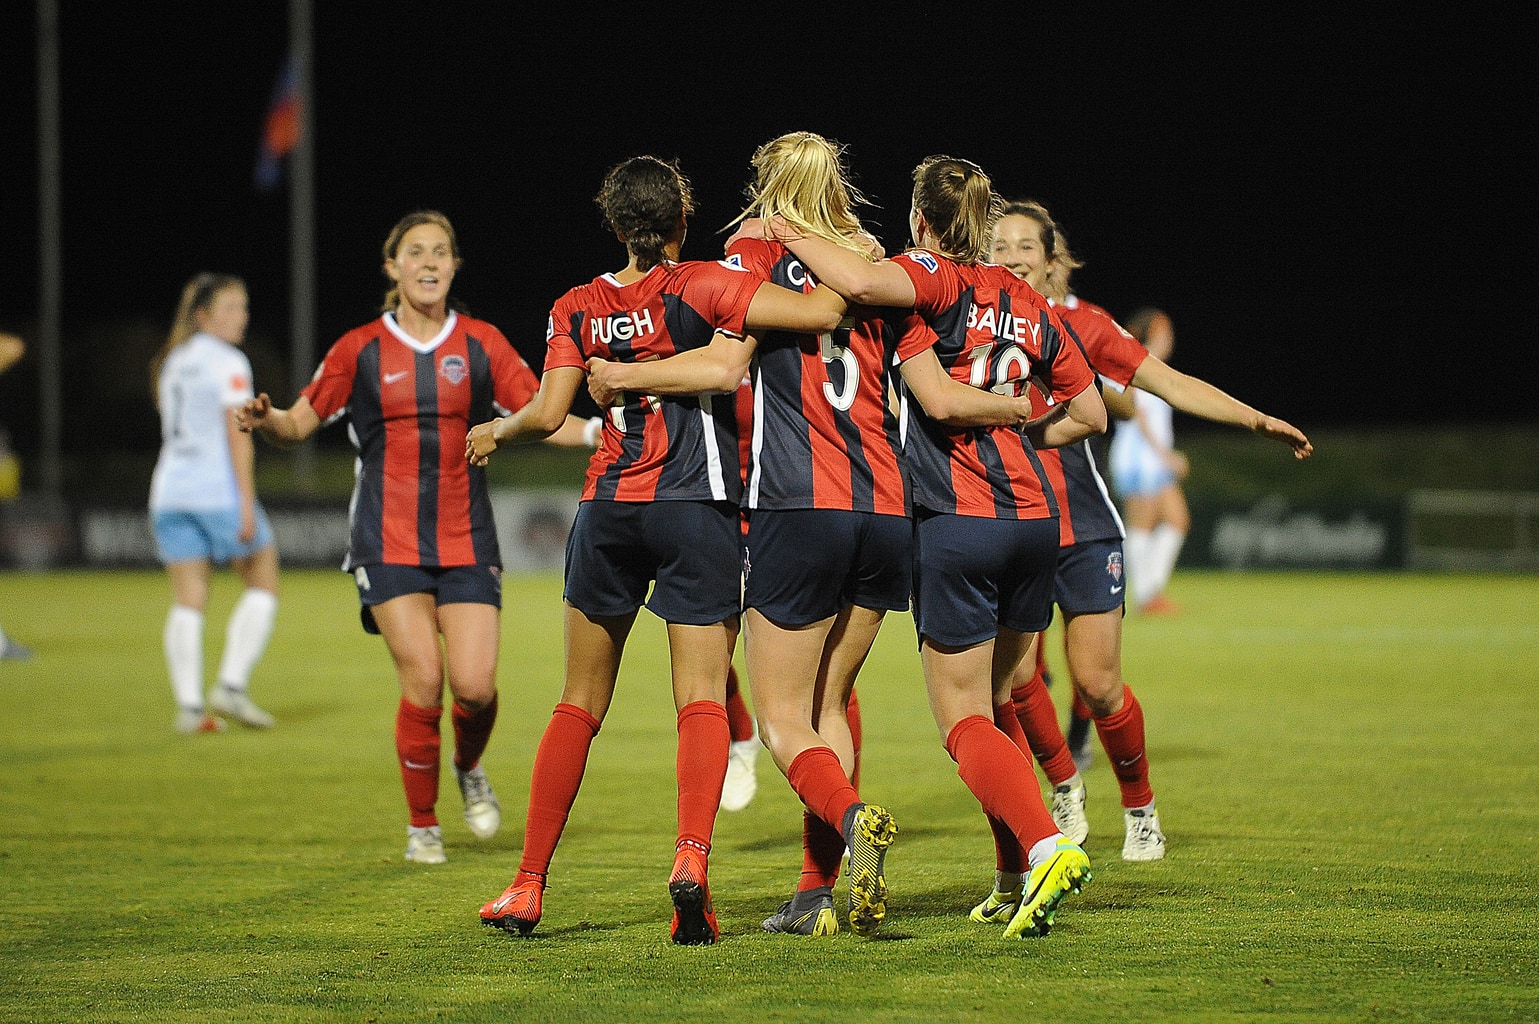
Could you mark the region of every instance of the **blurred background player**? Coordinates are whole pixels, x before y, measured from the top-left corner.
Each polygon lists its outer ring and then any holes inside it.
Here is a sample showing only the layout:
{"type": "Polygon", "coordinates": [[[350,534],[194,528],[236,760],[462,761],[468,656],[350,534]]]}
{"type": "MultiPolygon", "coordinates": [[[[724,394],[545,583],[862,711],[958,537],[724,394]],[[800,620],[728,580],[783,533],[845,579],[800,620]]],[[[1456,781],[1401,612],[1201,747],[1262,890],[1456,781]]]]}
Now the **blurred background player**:
{"type": "MultiPolygon", "coordinates": [[[[708,861],[731,740],[724,691],[738,630],[742,571],[736,394],[744,376],[740,371],[715,395],[668,397],[628,391],[600,404],[608,410],[600,448],[592,458],[567,549],[564,585],[566,665],[564,688],[538,749],[532,773],[523,851],[516,876],[500,897],[481,906],[483,923],[525,936],[539,923],[550,864],[586,771],[589,749],[610,706],[626,641],[642,604],[667,623],[677,726],[678,827],[669,890],[674,909],[670,930],[672,942],[689,945],[714,943],[720,935],[708,883],[708,861]]],[[[501,443],[546,436],[567,417],[591,358],[605,358],[621,365],[705,347],[718,329],[740,334],[747,326],[817,331],[835,328],[844,304],[794,294],[720,262],[677,262],[693,208],[692,187],[674,164],[643,155],[622,162],[608,172],[596,200],[629,259],[624,268],[569,291],[554,303],[549,322],[545,371],[539,396],[519,413],[475,426],[466,440],[465,458],[482,466],[501,443]]]]}
{"type": "MultiPolygon", "coordinates": [[[[8,433],[0,425],[0,501],[10,500],[20,491],[20,465],[9,445],[8,433]]],[[[25,345],[21,337],[0,331],[0,374],[4,372],[17,363],[25,353],[25,345]]],[[[32,655],[31,649],[11,639],[0,627],[0,660],[28,660],[32,655]]]]}
{"type": "MultiPolygon", "coordinates": [[[[330,348],[316,374],[288,410],[273,408],[265,393],[245,405],[242,424],[285,446],[301,443],[324,424],[346,416],[358,456],[349,551],[342,568],[355,576],[364,630],[383,636],[396,670],[400,689],[394,740],[409,816],[405,860],[428,865],[447,860],[436,809],[441,769],[441,724],[445,683],[452,697],[453,767],[463,798],[466,824],[477,838],[488,839],[501,827],[500,805],[480,763],[498,714],[496,671],[500,635],[501,563],[484,469],[467,466],[462,451],[469,424],[526,405],[539,388],[534,374],[497,327],[451,308],[449,291],[462,262],[453,226],[439,211],[409,213],[390,230],[383,247],[383,272],[391,283],[378,318],[346,333],[330,348]]],[[[580,446],[585,423],[572,416],[557,441],[580,446]]]]}
{"type": "Polygon", "coordinates": [[[1053,581],[1058,547],[1057,503],[1035,451],[1104,432],[1106,414],[1089,367],[1041,296],[1003,269],[984,263],[1000,204],[983,169],[968,161],[937,155],[916,166],[910,225],[916,249],[879,262],[773,219],[766,226],[825,284],[857,303],[916,310],[937,335],[934,349],[950,375],[980,388],[1020,394],[1035,374],[1057,408],[1050,419],[1026,429],[997,427],[959,431],[915,409],[905,438],[915,506],[914,611],[931,708],[949,753],[990,821],[1001,863],[1030,876],[990,920],[1008,920],[1004,936],[1046,935],[1063,898],[1090,879],[1090,863],[1082,848],[1065,838],[1043,804],[1015,715],[1002,713],[1016,668],[1051,618],[1053,581]]]}
{"type": "Polygon", "coordinates": [[[246,587],[229,617],[216,687],[208,694],[207,708],[254,728],[271,728],[274,718],[252,701],[247,691],[251,671],[269,643],[278,605],[278,556],[268,519],[254,491],[254,442],[237,424],[238,410],[253,397],[251,365],[241,349],[249,317],[247,288],[239,277],[202,272],[184,286],[169,334],[150,364],[151,385],[161,420],[161,447],[150,484],[149,511],[157,552],[171,583],[172,604],[164,630],[165,654],[178,709],[175,726],[180,733],[220,731],[224,724],[206,712],[203,688],[204,615],[209,593],[211,565],[233,565],[246,587]]]}
{"type": "MultiPolygon", "coordinates": [[[[1181,484],[1190,469],[1185,455],[1174,447],[1173,410],[1163,398],[1137,387],[1133,391],[1132,417],[1118,422],[1111,443],[1109,461],[1117,491],[1122,498],[1127,529],[1126,550],[1128,585],[1134,609],[1140,614],[1167,615],[1180,612],[1165,592],[1190,526],[1190,514],[1181,484]]],[[[1167,313],[1147,306],[1128,316],[1125,329],[1154,355],[1167,364],[1174,347],[1174,328],[1167,313]]]]}
{"type": "MultiPolygon", "coordinates": [[[[1060,548],[1053,598],[1064,615],[1064,643],[1076,707],[1086,707],[1118,779],[1126,821],[1122,857],[1133,862],[1162,859],[1166,850],[1149,778],[1143,712],[1121,673],[1121,626],[1127,583],[1122,564],[1122,528],[1087,441],[1040,454],[1060,503],[1060,548]]],[[[1051,301],[1108,391],[1107,406],[1126,412],[1135,383],[1167,398],[1184,410],[1211,420],[1244,427],[1290,445],[1300,458],[1312,450],[1304,435],[1285,422],[1263,415],[1202,381],[1174,371],[1122,329],[1104,310],[1070,293],[1070,273],[1080,265],[1048,211],[1036,202],[1008,203],[994,228],[992,257],[1051,301]]],[[[1053,785],[1053,818],[1070,838],[1088,835],[1084,784],[1064,742],[1037,660],[1035,673],[1029,660],[1018,670],[1012,697],[1026,738],[1053,785]]],[[[1004,871],[989,899],[974,914],[986,917],[990,903],[1013,889],[1013,874],[1004,871]]]]}

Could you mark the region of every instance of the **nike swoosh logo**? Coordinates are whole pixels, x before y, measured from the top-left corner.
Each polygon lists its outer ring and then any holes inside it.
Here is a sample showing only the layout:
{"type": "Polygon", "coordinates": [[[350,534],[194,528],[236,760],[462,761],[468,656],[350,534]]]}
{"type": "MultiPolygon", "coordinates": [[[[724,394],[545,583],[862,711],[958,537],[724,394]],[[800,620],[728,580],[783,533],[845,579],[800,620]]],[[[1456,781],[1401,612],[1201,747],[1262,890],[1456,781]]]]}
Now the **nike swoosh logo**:
{"type": "Polygon", "coordinates": [[[403,761],[403,765],[409,769],[418,770],[432,770],[435,766],[431,764],[418,764],[408,759],[403,761]]]}
{"type": "Polygon", "coordinates": [[[395,383],[407,376],[410,371],[397,371],[399,372],[385,374],[383,378],[385,384],[387,385],[395,383]]]}
{"type": "Polygon", "coordinates": [[[1120,593],[1124,587],[1121,586],[1115,586],[1110,588],[1110,593],[1114,595],[1120,593]]]}
{"type": "Polygon", "coordinates": [[[517,893],[513,893],[504,896],[493,902],[491,909],[493,914],[501,913],[504,908],[513,900],[517,893]]]}

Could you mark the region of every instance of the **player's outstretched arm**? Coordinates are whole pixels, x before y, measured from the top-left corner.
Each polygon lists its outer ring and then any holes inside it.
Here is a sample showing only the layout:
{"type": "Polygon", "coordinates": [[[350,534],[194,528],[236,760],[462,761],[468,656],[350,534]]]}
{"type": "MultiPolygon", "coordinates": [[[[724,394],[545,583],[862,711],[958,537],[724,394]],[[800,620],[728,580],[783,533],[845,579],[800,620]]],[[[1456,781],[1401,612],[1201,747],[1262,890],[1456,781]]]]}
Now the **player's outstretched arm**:
{"type": "Polygon", "coordinates": [[[269,396],[264,392],[248,400],[234,411],[235,421],[240,430],[249,433],[259,433],[273,443],[281,447],[291,447],[309,438],[320,426],[320,418],[311,405],[308,398],[301,395],[288,410],[273,407],[269,396]]]}
{"type": "Polygon", "coordinates": [[[1307,458],[1313,451],[1312,445],[1301,431],[1285,421],[1267,415],[1243,403],[1207,382],[1176,370],[1152,354],[1141,363],[1131,383],[1156,395],[1178,410],[1215,422],[1237,426],[1290,445],[1297,459],[1307,458]]]}
{"type": "Polygon", "coordinates": [[[579,367],[563,366],[547,370],[541,380],[539,389],[528,403],[509,416],[498,418],[472,427],[466,437],[466,458],[472,465],[484,466],[500,444],[547,439],[558,432],[567,422],[573,402],[585,372],[579,367]]]}

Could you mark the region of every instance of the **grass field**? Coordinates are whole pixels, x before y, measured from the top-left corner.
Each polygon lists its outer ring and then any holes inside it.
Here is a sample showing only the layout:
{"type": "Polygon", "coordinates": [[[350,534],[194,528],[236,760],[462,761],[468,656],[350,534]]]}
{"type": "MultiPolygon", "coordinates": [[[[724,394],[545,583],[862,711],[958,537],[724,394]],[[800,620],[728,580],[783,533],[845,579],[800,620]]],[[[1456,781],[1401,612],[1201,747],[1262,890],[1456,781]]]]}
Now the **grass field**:
{"type": "MultiPolygon", "coordinates": [[[[559,580],[509,579],[504,618],[500,721],[485,763],[504,804],[505,829],[485,844],[470,837],[448,772],[440,807],[450,862],[436,869],[403,863],[405,814],[391,738],[397,688],[382,644],[359,630],[350,580],[338,572],[288,573],[277,632],[252,691],[280,720],[273,732],[178,737],[159,647],[167,590],[159,573],[0,575],[0,623],[37,652],[31,663],[0,663],[0,1021],[1160,1021],[1535,1021],[1539,1006],[1539,577],[1178,574],[1172,594],[1187,610],[1178,620],[1127,620],[1125,669],[1147,711],[1152,775],[1171,852],[1160,864],[1123,864],[1116,786],[1102,757],[1089,772],[1093,884],[1063,906],[1051,937],[1010,943],[964,916],[992,881],[990,833],[930,723],[907,617],[891,618],[860,683],[866,733],[864,794],[893,808],[902,832],[888,860],[891,915],[879,941],[798,939],[760,934],[757,923],[789,893],[799,865],[799,807],[765,755],[755,803],[718,821],[711,879],[724,937],[717,947],[672,947],[666,886],[674,829],[673,722],[660,624],[643,615],[553,870],[542,925],[526,942],[480,926],[476,906],[499,893],[517,867],[530,762],[560,685],[559,580]]],[[[211,664],[237,587],[223,577],[210,610],[211,664]]]]}

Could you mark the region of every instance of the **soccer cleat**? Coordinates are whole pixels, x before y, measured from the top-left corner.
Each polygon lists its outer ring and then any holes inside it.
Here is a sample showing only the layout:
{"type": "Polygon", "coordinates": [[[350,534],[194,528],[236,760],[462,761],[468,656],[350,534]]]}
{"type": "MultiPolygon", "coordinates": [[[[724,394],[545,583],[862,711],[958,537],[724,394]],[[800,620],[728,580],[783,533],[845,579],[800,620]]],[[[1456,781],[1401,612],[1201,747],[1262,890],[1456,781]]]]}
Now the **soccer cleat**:
{"type": "Polygon", "coordinates": [[[669,885],[674,911],[670,929],[673,943],[684,945],[711,945],[718,940],[720,934],[712,903],[707,877],[707,862],[704,852],[692,845],[682,845],[677,854],[669,885]]]}
{"type": "Polygon", "coordinates": [[[756,736],[748,740],[731,742],[729,749],[729,754],[719,807],[726,811],[740,811],[752,801],[757,789],[756,763],[762,744],[756,736]]]}
{"type": "Polygon", "coordinates": [[[439,825],[429,826],[408,828],[408,841],[405,851],[405,861],[423,864],[444,864],[447,860],[439,825]]]}
{"type": "Polygon", "coordinates": [[[1010,922],[1023,900],[1023,886],[1018,886],[1009,892],[992,891],[985,901],[974,907],[969,916],[973,922],[997,924],[1010,922]]]}
{"type": "Polygon", "coordinates": [[[222,684],[215,687],[209,694],[208,703],[211,709],[219,714],[236,720],[249,727],[261,729],[271,728],[275,723],[273,716],[255,704],[244,690],[238,690],[222,684]]]}
{"type": "Polygon", "coordinates": [[[1086,772],[1094,761],[1094,745],[1091,741],[1092,732],[1090,719],[1071,714],[1069,727],[1066,731],[1066,741],[1077,771],[1086,772]]]}
{"type": "Polygon", "coordinates": [[[497,833],[501,824],[500,805],[487,779],[483,768],[479,763],[468,771],[462,771],[456,766],[455,773],[464,801],[464,817],[471,832],[479,839],[489,839],[497,833]]]}
{"type": "Polygon", "coordinates": [[[215,733],[224,731],[225,725],[223,721],[208,714],[202,709],[180,708],[175,723],[175,728],[178,733],[188,735],[202,733],[215,733]]]}
{"type": "Polygon", "coordinates": [[[1059,830],[1074,844],[1083,845],[1089,833],[1089,824],[1085,809],[1087,792],[1082,778],[1075,787],[1072,780],[1054,787],[1051,810],[1052,817],[1059,830]]]}
{"type": "Polygon", "coordinates": [[[539,922],[542,914],[543,885],[537,881],[525,880],[511,884],[498,899],[489,902],[480,907],[479,916],[484,925],[500,928],[510,934],[527,937],[539,922]]]}
{"type": "Polygon", "coordinates": [[[1124,809],[1125,839],[1121,857],[1126,861],[1147,862],[1163,859],[1165,855],[1165,838],[1160,828],[1157,812],[1152,804],[1148,808],[1124,809]]]}
{"type": "Polygon", "coordinates": [[[856,812],[847,841],[849,849],[849,921],[853,932],[858,936],[867,937],[876,934],[886,914],[887,886],[884,875],[884,861],[887,850],[895,840],[898,830],[891,814],[879,805],[865,804],[856,812]]]}
{"type": "Polygon", "coordinates": [[[1023,901],[1003,933],[1005,938],[1048,935],[1054,921],[1056,910],[1064,897],[1070,893],[1079,893],[1091,877],[1089,859],[1081,848],[1065,838],[1060,838],[1053,853],[1032,869],[1026,881],[1023,901]]]}
{"type": "Polygon", "coordinates": [[[1167,617],[1179,616],[1181,612],[1180,606],[1162,592],[1141,605],[1138,610],[1140,615],[1148,616],[1167,617]]]}
{"type": "Polygon", "coordinates": [[[837,934],[839,929],[837,917],[834,911],[831,892],[823,892],[814,897],[812,905],[803,909],[795,909],[796,899],[785,901],[776,913],[762,922],[762,930],[766,932],[815,936],[831,936],[837,934]]]}

